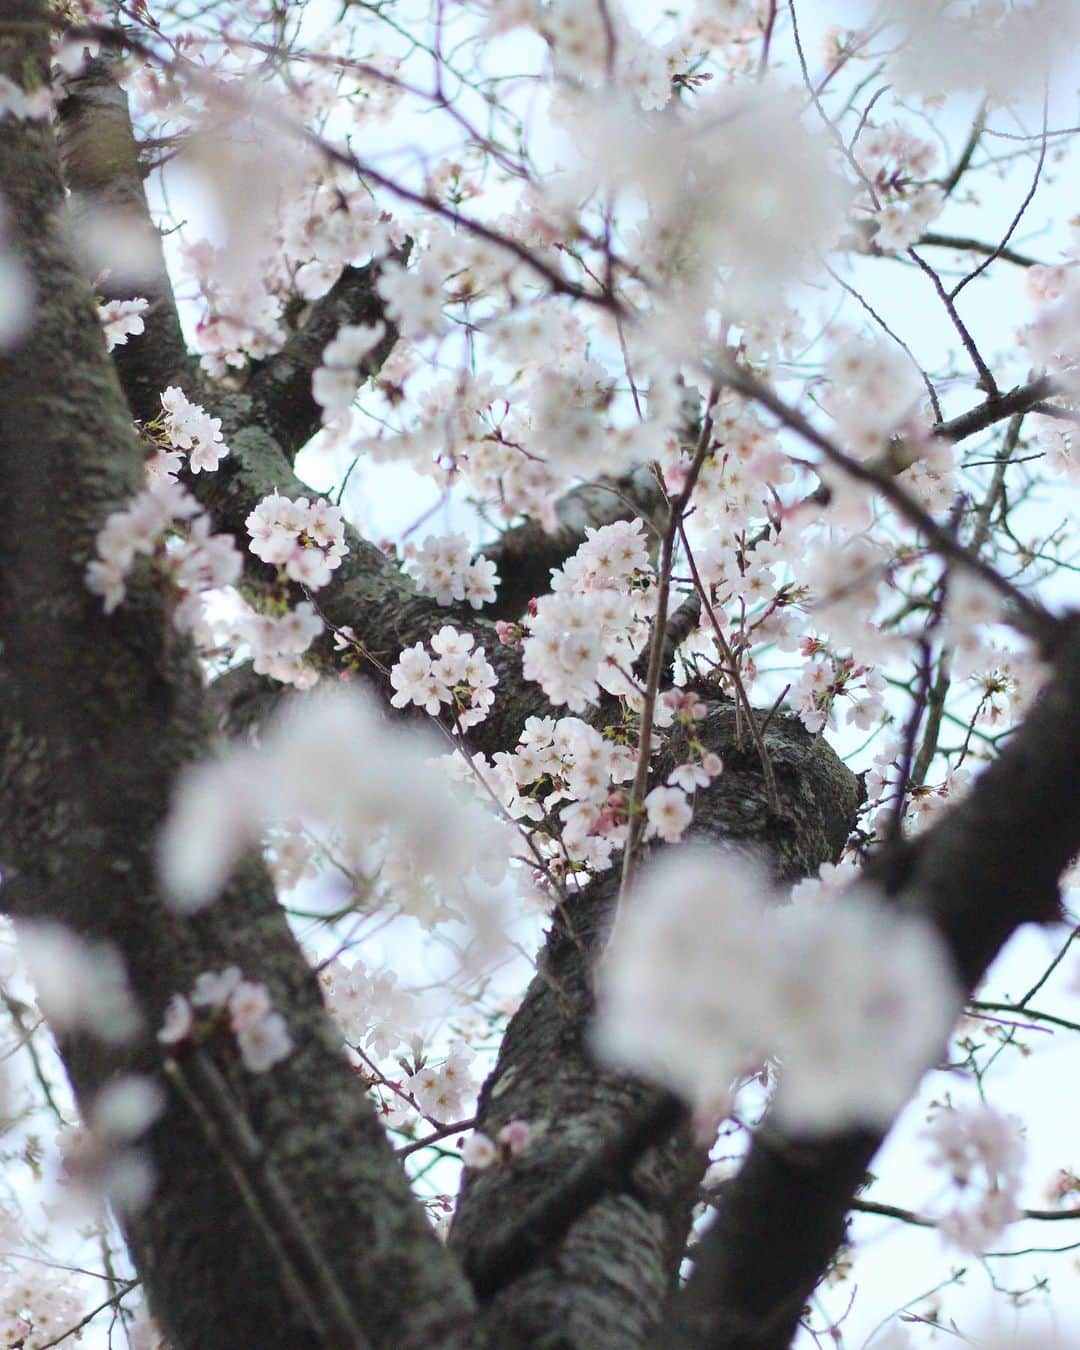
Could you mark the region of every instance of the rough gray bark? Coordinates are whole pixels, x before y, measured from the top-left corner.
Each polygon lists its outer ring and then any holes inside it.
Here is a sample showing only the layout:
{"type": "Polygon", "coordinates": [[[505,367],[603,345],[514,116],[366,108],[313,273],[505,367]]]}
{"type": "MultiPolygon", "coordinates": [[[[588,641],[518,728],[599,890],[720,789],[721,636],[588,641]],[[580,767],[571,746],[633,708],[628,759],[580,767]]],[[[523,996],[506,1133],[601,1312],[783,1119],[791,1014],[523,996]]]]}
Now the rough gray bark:
{"type": "MultiPolygon", "coordinates": [[[[266,1077],[242,1073],[226,1051],[213,1052],[240,1112],[247,1116],[373,1344],[400,1346],[472,1306],[467,1284],[429,1230],[322,1009],[318,988],[260,868],[243,870],[219,904],[193,921],[176,920],[156,893],[153,846],[178,766],[205,753],[208,726],[201,676],[186,646],[173,638],[153,584],[138,585],[117,615],[107,618],[85,587],[83,571],[104,516],[137,490],[142,459],[86,287],[68,249],[57,160],[50,127],[7,119],[0,137],[0,173],[15,247],[33,272],[37,289],[34,328],[0,359],[0,473],[0,604],[2,743],[0,770],[4,908],[17,916],[56,919],[83,936],[111,939],[124,957],[147,1024],[141,1037],[120,1052],[79,1035],[61,1045],[72,1083],[84,1109],[107,1079],[124,1070],[156,1071],[161,1059],[153,1034],[170,994],[188,989],[198,972],[234,963],[268,986],[287,1016],[297,1052],[266,1077]]],[[[167,1113],[148,1140],[160,1183],[153,1203],[127,1228],[134,1258],[176,1346],[236,1347],[238,1327],[245,1343],[291,1350],[327,1343],[303,1322],[260,1233],[188,1107],[171,1092],[167,1113]]],[[[0,70],[11,73],[10,43],[0,70]]]]}
{"type": "MultiPolygon", "coordinates": [[[[189,389],[197,382],[197,368],[186,348],[165,263],[160,236],[147,213],[138,148],[132,130],[126,94],[113,77],[111,59],[100,57],[88,62],[84,71],[67,82],[58,111],[57,134],[65,185],[69,189],[73,235],[77,240],[83,223],[111,221],[125,239],[124,255],[133,243],[144,268],[137,280],[116,274],[103,278],[98,289],[104,300],[127,299],[139,294],[150,301],[140,342],[115,348],[114,359],[133,417],[148,422],[161,412],[160,395],[169,384],[179,384],[189,389]]],[[[99,270],[100,260],[85,259],[88,281],[99,270]]]]}
{"type": "MultiPolygon", "coordinates": [[[[510,1167],[466,1175],[451,1240],[470,1273],[482,1274],[529,1235],[530,1205],[564,1183],[580,1160],[595,1153],[647,1107],[656,1094],[640,1082],[597,1069],[585,1040],[593,1009],[592,970],[607,938],[618,888],[618,876],[602,879],[556,912],[536,975],[507,1033],[479,1105],[479,1126],[493,1136],[504,1123],[518,1117],[543,1126],[537,1142],[510,1167]]],[[[537,1267],[496,1292],[491,1306],[511,1344],[555,1350],[614,1350],[649,1343],[672,1296],[706,1158],[685,1126],[646,1154],[620,1187],[594,1205],[537,1267]]],[[[739,741],[733,705],[715,700],[701,730],[702,741],[725,758],[725,772],[703,799],[692,828],[697,834],[763,858],[778,882],[791,882],[839,856],[860,799],[858,783],[824,742],[808,735],[796,718],[780,716],[772,720],[765,734],[784,805],[779,816],[769,809],[758,761],[745,732],[739,741]]],[[[660,771],[674,766],[678,744],[660,771]]]]}

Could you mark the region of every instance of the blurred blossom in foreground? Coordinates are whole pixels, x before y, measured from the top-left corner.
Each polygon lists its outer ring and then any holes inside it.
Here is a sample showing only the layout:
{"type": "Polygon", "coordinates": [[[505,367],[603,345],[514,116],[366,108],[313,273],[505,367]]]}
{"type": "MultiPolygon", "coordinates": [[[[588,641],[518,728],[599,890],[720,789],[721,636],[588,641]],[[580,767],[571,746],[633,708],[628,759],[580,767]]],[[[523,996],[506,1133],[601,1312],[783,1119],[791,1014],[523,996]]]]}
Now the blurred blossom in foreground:
{"type": "Polygon", "coordinates": [[[0,351],[11,346],[29,327],[32,311],[32,288],[29,275],[22,263],[9,248],[6,237],[8,209],[0,197],[0,351]]]}
{"type": "Polygon", "coordinates": [[[939,0],[887,0],[886,6],[866,5],[867,15],[897,25],[887,35],[896,40],[889,73],[905,92],[916,90],[930,95],[982,88],[1001,103],[1039,93],[1045,82],[1075,71],[1075,50],[1080,37],[1080,9],[1073,0],[1035,0],[1021,4],[1014,0],[974,0],[963,6],[943,6],[939,0]]]}
{"type": "Polygon", "coordinates": [[[88,1206],[92,1211],[106,1201],[119,1213],[130,1214],[142,1209],[151,1197],[156,1180],[149,1153],[136,1143],[165,1111],[164,1091],[149,1077],[128,1074],[112,1078],[91,1102],[84,1125],[61,1133],[59,1137],[68,1201],[75,1205],[71,1217],[76,1218],[79,1210],[88,1206]]]}
{"type": "Polygon", "coordinates": [[[962,1002],[944,945],[929,923],[888,909],[869,887],[856,887],[829,903],[783,905],[762,874],[731,853],[695,846],[659,859],[620,914],[600,975],[594,1044],[603,1058],[670,1087],[696,1106],[725,1100],[737,1078],[769,1057],[780,1061],[777,1118],[791,1132],[821,1133],[854,1125],[888,1125],[942,1049],[962,1002]]]}
{"type": "Polygon", "coordinates": [[[128,985],[126,971],[121,956],[108,942],[81,938],[59,924],[43,921],[27,921],[17,924],[20,951],[37,991],[37,1002],[55,1033],[82,1031],[109,1043],[122,1043],[133,1039],[142,1021],[128,985]]]}
{"type": "Polygon", "coordinates": [[[442,774],[430,765],[431,742],[390,722],[369,697],[354,687],[300,696],[270,725],[258,749],[237,745],[215,760],[191,767],[182,775],[160,843],[160,866],[164,887],[175,910],[191,913],[215,899],[236,861],[270,826],[295,820],[316,822],[330,833],[337,857],[360,872],[372,871],[372,849],[380,851],[379,874],[392,885],[393,902],[422,921],[429,919],[429,894],[443,896],[444,916],[467,918],[481,941],[497,937],[496,897],[490,888],[502,881],[517,843],[516,832],[479,804],[460,800],[442,774]]]}
{"type": "Polygon", "coordinates": [[[841,233],[850,194],[834,164],[825,135],[803,123],[799,95],[768,83],[703,97],[696,107],[646,118],[604,95],[566,94],[558,110],[581,139],[580,149],[586,162],[579,182],[606,181],[611,189],[637,199],[647,211],[630,254],[648,275],[660,271],[657,281],[686,283],[696,294],[688,298],[698,310],[707,300],[715,282],[728,303],[751,314],[767,309],[787,282],[795,280],[841,233]]]}

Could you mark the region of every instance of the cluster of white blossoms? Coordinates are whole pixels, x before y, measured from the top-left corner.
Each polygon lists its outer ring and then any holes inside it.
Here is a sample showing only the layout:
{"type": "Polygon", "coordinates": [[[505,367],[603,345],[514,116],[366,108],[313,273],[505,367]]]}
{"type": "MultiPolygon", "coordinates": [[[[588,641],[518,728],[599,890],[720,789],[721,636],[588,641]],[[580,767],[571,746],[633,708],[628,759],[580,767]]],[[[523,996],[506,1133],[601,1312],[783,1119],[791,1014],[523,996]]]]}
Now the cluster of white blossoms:
{"type": "Polygon", "coordinates": [[[611,866],[612,853],[626,841],[627,793],[619,786],[633,779],[637,755],[630,745],[606,738],[602,733],[579,718],[528,717],[514,753],[497,752],[491,765],[478,756],[469,764],[456,757],[447,764],[452,774],[460,779],[475,771],[511,817],[537,824],[529,839],[545,863],[556,871],[578,873],[584,879],[611,866]]]}
{"type": "Polygon", "coordinates": [[[348,551],[344,535],[344,518],[341,509],[324,498],[309,501],[305,496],[294,500],[280,496],[276,491],[261,500],[247,518],[245,524],[251,538],[250,551],[263,561],[281,567],[290,579],[314,590],[326,585],[348,551]]]}
{"type": "Polygon", "coordinates": [[[875,668],[856,664],[850,656],[838,656],[825,643],[809,638],[803,645],[804,654],[812,658],[804,667],[791,692],[791,701],[806,729],[816,734],[836,724],[835,712],[837,700],[843,698],[851,699],[846,714],[846,723],[865,731],[876,724],[884,712],[885,677],[875,668]]]}
{"type": "Polygon", "coordinates": [[[532,434],[545,459],[559,471],[589,477],[605,462],[608,439],[604,412],[612,401],[613,382],[608,371],[596,361],[582,361],[563,368],[538,367],[533,374],[529,386],[528,400],[532,416],[532,434]]]}
{"type": "MultiPolygon", "coordinates": [[[[187,452],[190,471],[214,470],[228,450],[221,435],[221,420],[208,415],[201,406],[189,402],[179,387],[168,387],[162,395],[161,435],[155,437],[156,451],[145,463],[145,486],[125,509],[110,513],[95,539],[97,556],[86,566],[87,589],[103,598],[105,613],[111,613],[125,598],[127,581],[140,557],[155,558],[160,570],[172,581],[177,600],[172,609],[173,625],[205,648],[215,644],[204,614],[204,593],[233,585],[242,573],[243,559],[231,535],[211,533],[211,520],[176,476],[187,452]]],[[[157,423],[148,429],[153,436],[157,423]]]]}
{"type": "Polygon", "coordinates": [[[580,712],[598,697],[601,689],[631,701],[641,698],[630,671],[646,642],[655,601],[652,591],[653,572],[649,562],[643,522],[637,519],[586,530],[587,539],[561,569],[553,570],[551,592],[534,601],[524,621],[523,674],[540,684],[550,702],[580,712]]]}
{"type": "Polygon", "coordinates": [[[471,1115],[478,1085],[473,1076],[472,1067],[476,1058],[475,1052],[463,1040],[455,1040],[445,1058],[439,1065],[424,1063],[398,1085],[401,1095],[381,1115],[392,1127],[412,1120],[417,1109],[425,1118],[438,1123],[452,1122],[471,1115]]]}
{"type": "Polygon", "coordinates": [[[940,1109],[922,1134],[931,1144],[930,1164],[947,1172],[955,1190],[955,1205],[936,1221],[943,1238],[963,1249],[980,1255],[994,1245],[1007,1226],[1022,1216],[1018,1197],[1027,1150],[1019,1117],[1001,1114],[986,1102],[971,1106],[940,1109]]]}
{"type": "Polygon", "coordinates": [[[365,693],[353,685],[295,698],[266,729],[258,747],[235,745],[215,760],[192,766],[182,774],[160,842],[159,861],[164,890],[175,910],[191,913],[211,902],[225,884],[236,859],[274,826],[301,819],[327,843],[327,850],[347,873],[369,878],[367,905],[394,907],[428,925],[451,917],[467,918],[475,935],[477,959],[503,936],[506,895],[497,890],[519,845],[512,827],[475,802],[460,801],[443,777],[429,772],[430,743],[413,730],[393,725],[365,693]]]}
{"type": "Polygon", "coordinates": [[[905,95],[917,91],[937,96],[959,90],[974,90],[1004,104],[1028,93],[1036,93],[1057,74],[1070,74],[1069,60],[1080,38],[1080,13],[1072,0],[969,0],[963,7],[941,6],[937,0],[886,0],[874,20],[895,25],[884,30],[894,51],[890,64],[890,74],[905,95]]]}
{"type": "Polygon", "coordinates": [[[263,840],[264,857],[270,870],[278,892],[293,890],[301,881],[318,876],[321,854],[317,844],[304,830],[300,822],[288,822],[267,832],[263,840]]]}
{"type": "Polygon", "coordinates": [[[349,411],[362,379],[362,365],[386,334],[386,324],[380,321],[374,324],[343,325],[324,349],[321,363],[314,371],[312,377],[312,396],[322,409],[323,423],[333,422],[349,411]]]}
{"type": "Polygon", "coordinates": [[[707,312],[717,305],[734,314],[758,315],[783,298],[785,286],[815,266],[819,255],[840,238],[851,193],[836,166],[828,140],[805,117],[800,95],[771,78],[757,83],[747,82],[696,98],[691,104],[676,103],[663,118],[642,119],[625,99],[613,98],[609,91],[565,91],[553,111],[577,143],[585,165],[574,180],[576,190],[594,192],[599,182],[621,198],[639,201],[646,211],[629,251],[633,264],[657,286],[656,317],[669,320],[663,331],[689,356],[707,312]]]}
{"type": "Polygon", "coordinates": [[[462,533],[453,533],[441,536],[428,535],[419,549],[406,548],[405,555],[408,567],[420,591],[431,596],[441,605],[449,605],[456,601],[467,601],[476,610],[495,600],[499,578],[495,564],[485,557],[472,558],[467,536],[462,533]]]}
{"type": "Polygon", "coordinates": [[[438,257],[426,252],[420,255],[411,267],[390,261],[382,267],[376,287],[385,305],[387,315],[404,337],[414,339],[437,334],[445,327],[446,321],[443,311],[448,296],[444,285],[449,270],[438,257]]]}
{"type": "Polygon", "coordinates": [[[458,727],[463,730],[483,721],[494,702],[494,689],[497,683],[496,673],[486,658],[484,648],[474,648],[474,637],[447,624],[430,639],[430,651],[421,641],[403,650],[389,675],[395,691],[391,699],[392,706],[402,708],[414,705],[425,709],[429,715],[437,715],[444,705],[450,710],[458,727]]]}
{"type": "Polygon", "coordinates": [[[325,627],[311,601],[303,601],[279,614],[261,613],[245,605],[233,620],[233,640],[250,648],[254,673],[267,675],[281,682],[302,689],[309,688],[318,681],[319,673],[315,666],[303,660],[303,656],[325,627]]]}
{"type": "Polygon", "coordinates": [[[144,315],[150,304],[146,298],[133,298],[126,300],[114,300],[98,307],[98,317],[102,325],[107,351],[111,352],[115,347],[126,344],[129,336],[141,335],[145,330],[144,315]]]}
{"type": "Polygon", "coordinates": [[[229,453],[221,432],[221,419],[210,416],[200,405],[190,402],[179,387],[169,386],[161,396],[164,432],[172,448],[187,452],[189,468],[193,474],[217,469],[221,459],[229,453]]]}
{"type": "MultiPolygon", "coordinates": [[[[180,247],[182,265],[208,308],[193,330],[193,345],[200,354],[200,363],[210,376],[219,378],[233,369],[245,366],[251,360],[263,358],[278,350],[286,339],[286,330],[281,321],[281,298],[266,288],[278,263],[266,254],[261,259],[266,268],[255,275],[255,269],[236,275],[230,270],[227,252],[203,240],[193,244],[182,243],[180,247]]],[[[243,193],[235,192],[237,202],[245,201],[243,193]]]]}
{"type": "Polygon", "coordinates": [[[855,159],[877,201],[864,200],[862,205],[874,212],[872,219],[877,227],[873,243],[888,252],[900,252],[915,244],[944,206],[944,193],[927,182],[937,158],[937,147],[931,142],[915,136],[903,125],[893,122],[886,125],[865,127],[853,146],[855,159]]]}
{"type": "MultiPolygon", "coordinates": [[[[1037,309],[1035,319],[1018,333],[1018,337],[1036,363],[1056,375],[1059,386],[1073,402],[1080,393],[1080,287],[1080,223],[1074,223],[1071,243],[1065,254],[1066,262],[1050,267],[1037,265],[1028,269],[1024,288],[1037,309]]],[[[1050,438],[1050,447],[1056,449],[1060,467],[1074,475],[1076,470],[1074,446],[1071,455],[1065,450],[1072,438],[1050,438]]],[[[1069,423],[1066,418],[1058,425],[1067,431],[1069,423]]],[[[1043,425],[1041,438],[1047,436],[1048,429],[1043,425]]]]}
{"type": "MultiPolygon", "coordinates": [[[[297,291],[308,301],[316,300],[330,290],[346,265],[362,266],[375,254],[386,252],[391,245],[393,235],[400,235],[372,200],[369,193],[349,175],[334,172],[321,165],[323,171],[302,200],[288,204],[282,224],[283,262],[297,265],[294,280],[297,291]]],[[[314,71],[319,68],[313,63],[307,68],[314,71]]]]}
{"type": "MultiPolygon", "coordinates": [[[[530,848],[549,874],[584,884],[594,875],[610,868],[616,850],[626,845],[630,800],[627,786],[635,775],[638,752],[625,728],[611,736],[576,717],[553,718],[529,716],[514,752],[497,751],[490,763],[481,753],[469,759],[448,755],[442,762],[453,779],[472,782],[481,796],[494,796],[504,811],[528,830],[530,848]]],[[[689,760],[673,768],[665,784],[653,789],[644,800],[649,835],[672,841],[680,837],[692,818],[692,793],[711,782],[723,769],[721,758],[691,739],[689,760]]],[[[664,727],[675,721],[690,729],[706,712],[706,705],[695,695],[674,689],[662,693],[655,708],[655,726],[664,727]]],[[[651,750],[655,754],[663,744],[657,736],[651,750]]]]}
{"type": "Polygon", "coordinates": [[[163,1023],[157,1034],[158,1041],[170,1050],[189,1041],[200,1025],[200,1017],[206,1025],[222,1012],[227,1016],[228,1028],[234,1037],[244,1066],[253,1073],[263,1073],[290,1055],[293,1045],[284,1016],[273,1008],[271,997],[265,985],[246,980],[238,967],[230,966],[216,972],[203,972],[197,977],[189,996],[175,994],[166,1006],[163,1023]]]}
{"type": "MultiPolygon", "coordinates": [[[[81,1322],[91,1304],[88,1290],[79,1284],[74,1273],[44,1262],[18,1261],[8,1270],[0,1271],[0,1346],[22,1350],[42,1350],[51,1343],[57,1344],[81,1322]]],[[[9,1234],[14,1246],[17,1230],[13,1223],[9,1234]]]]}
{"type": "Polygon", "coordinates": [[[878,227],[873,242],[880,248],[889,252],[902,252],[916,244],[926,231],[930,223],[940,215],[944,205],[944,194],[935,187],[925,187],[916,190],[901,198],[897,198],[884,204],[874,217],[878,227]]]}
{"type": "Polygon", "coordinates": [[[341,1027],[346,1042],[353,1047],[362,1047],[380,1058],[385,1058],[414,1039],[420,1017],[415,998],[398,984],[396,975],[392,971],[372,972],[358,959],[349,965],[339,956],[320,967],[319,977],[328,1010],[341,1027]]]}
{"type": "Polygon", "coordinates": [[[662,858],[651,867],[617,919],[611,943],[600,968],[594,1044],[608,1061],[671,1087],[693,1105],[712,1112],[727,1106],[736,1080],[771,1058],[780,1065],[776,1105],[778,1121],[791,1133],[820,1134],[852,1126],[886,1126],[943,1049],[950,1026],[961,1008],[961,995],[943,943],[928,923],[888,908],[870,889],[851,890],[831,903],[782,905],[763,876],[730,851],[693,847],[662,858]]]}
{"type": "Polygon", "coordinates": [[[197,641],[209,645],[213,640],[205,626],[202,597],[205,592],[235,584],[242,571],[242,558],[231,535],[211,534],[210,518],[201,511],[194,497],[170,475],[154,476],[125,510],[110,513],[95,539],[97,555],[86,567],[87,589],[103,598],[105,613],[111,613],[125,598],[127,581],[139,556],[157,557],[164,572],[172,579],[180,599],[173,609],[173,624],[181,631],[191,632],[197,641]]]}
{"type": "Polygon", "coordinates": [[[1046,454],[1046,464],[1051,471],[1068,477],[1073,483],[1080,482],[1080,437],[1077,433],[1076,424],[1080,419],[1080,409],[1074,401],[1070,410],[1075,420],[1065,420],[1039,414],[1032,415],[1031,422],[1035,438],[1046,454]]]}

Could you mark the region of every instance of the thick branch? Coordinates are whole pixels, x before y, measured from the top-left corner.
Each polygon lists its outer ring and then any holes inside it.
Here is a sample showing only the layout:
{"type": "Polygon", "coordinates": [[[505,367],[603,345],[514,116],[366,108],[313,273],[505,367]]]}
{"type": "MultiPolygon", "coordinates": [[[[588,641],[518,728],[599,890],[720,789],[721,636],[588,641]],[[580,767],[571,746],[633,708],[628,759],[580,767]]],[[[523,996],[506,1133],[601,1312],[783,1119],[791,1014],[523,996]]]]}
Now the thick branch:
{"type": "MultiPolygon", "coordinates": [[[[92,59],[80,75],[68,81],[58,112],[58,139],[75,235],[111,232],[118,241],[117,251],[124,259],[137,258],[141,265],[138,276],[114,275],[102,279],[99,289],[104,299],[147,298],[152,303],[145,317],[145,332],[114,350],[113,356],[133,417],[147,422],[160,413],[160,393],[170,384],[181,384],[190,389],[197,381],[197,368],[186,348],[159,235],[150,217],[126,93],[114,79],[109,58],[92,59]]],[[[88,280],[98,269],[99,263],[89,259],[88,280]]]]}
{"type": "MultiPolygon", "coordinates": [[[[537,1139],[511,1164],[467,1175],[451,1240],[484,1291],[509,1280],[489,1301],[490,1315],[504,1328],[508,1344],[576,1350],[628,1350],[648,1342],[675,1287],[689,1220],[705,1160],[684,1129],[625,1172],[621,1189],[606,1175],[603,1186],[579,1187],[579,1170],[608,1151],[617,1153],[627,1131],[656,1100],[656,1092],[638,1081],[597,1069],[585,1039],[592,1008],[592,965],[605,944],[619,879],[609,875],[557,911],[532,985],[503,1042],[497,1065],[481,1096],[477,1126],[492,1135],[511,1118],[531,1121],[537,1139]],[[558,1238],[574,1203],[581,1215],[539,1265],[513,1262],[514,1244],[534,1242],[520,1224],[525,1216],[556,1214],[558,1238]]],[[[764,733],[783,801],[779,817],[769,809],[754,748],[739,744],[732,705],[714,700],[701,737],[725,758],[725,773],[698,799],[694,830],[744,850],[763,853],[778,879],[793,880],[839,854],[859,800],[857,782],[823,741],[810,737],[794,717],[777,716],[764,733]]],[[[684,748],[676,744],[659,770],[667,770],[684,748]]]]}
{"type": "MultiPolygon", "coordinates": [[[[1058,878],[1080,846],[1080,798],[1075,790],[1075,768],[1080,755],[1080,615],[1064,620],[1049,683],[1027,719],[968,795],[925,833],[873,858],[865,872],[904,908],[930,916],[945,938],[965,988],[972,990],[992,960],[1020,925],[1059,920],[1058,878]]],[[[698,1248],[695,1271],[680,1302],[666,1345],[737,1350],[786,1350],[805,1302],[844,1234],[845,1215],[883,1136],[859,1131],[818,1143],[784,1139],[767,1127],[757,1135],[742,1170],[725,1189],[716,1221],[698,1248]]]]}
{"type": "Polygon", "coordinates": [[[1029,412],[1044,400],[1054,396],[1058,391],[1058,382],[1050,376],[1042,376],[1026,385],[1020,386],[996,398],[990,398],[968,411],[938,425],[934,429],[935,435],[955,443],[960,441],[1012,416],[1029,412]]]}
{"type": "MultiPolygon", "coordinates": [[[[163,906],[156,891],[154,843],[177,769],[206,750],[209,728],[198,667],[168,627],[161,598],[147,581],[136,581],[126,604],[112,617],[86,589],[83,574],[98,526],[138,486],[142,459],[84,280],[68,249],[56,150],[49,125],[7,118],[0,141],[0,177],[14,246],[33,273],[38,299],[32,328],[0,361],[0,474],[0,636],[5,650],[0,682],[0,823],[4,844],[4,907],[19,916],[55,919],[83,935],[111,940],[121,952],[146,1021],[138,1040],[117,1050],[84,1034],[63,1037],[60,1047],[83,1112],[114,1073],[134,1070],[159,1076],[160,1052],[153,1035],[169,995],[189,989],[197,973],[234,963],[267,986],[287,1018],[295,1052],[266,1075],[245,1072],[226,1042],[211,1050],[240,1120],[247,1122],[349,1306],[374,1346],[433,1344],[438,1328],[468,1312],[469,1289],[430,1232],[322,1008],[318,987],[259,868],[241,870],[218,905],[196,919],[180,922],[163,906]]],[[[179,1350],[232,1350],[238,1339],[273,1350],[314,1350],[322,1341],[278,1277],[273,1255],[229,1173],[210,1151],[199,1119],[171,1089],[166,1114],[147,1139],[158,1182],[153,1202],[125,1225],[132,1251],[156,1312],[179,1350]]],[[[0,55],[3,73],[25,78],[25,50],[10,47],[0,55]]],[[[19,0],[17,17],[38,18],[36,3],[19,0]]]]}
{"type": "MultiPolygon", "coordinates": [[[[323,350],[343,325],[372,324],[386,321],[385,308],[375,288],[381,267],[377,261],[360,268],[346,267],[330,291],[314,304],[300,329],[291,336],[281,350],[255,366],[246,386],[252,399],[254,420],[274,435],[292,459],[321,427],[321,409],[311,395],[312,374],[322,359],[323,350]]],[[[388,324],[387,333],[365,361],[367,372],[377,371],[397,341],[397,330],[388,324]]]]}

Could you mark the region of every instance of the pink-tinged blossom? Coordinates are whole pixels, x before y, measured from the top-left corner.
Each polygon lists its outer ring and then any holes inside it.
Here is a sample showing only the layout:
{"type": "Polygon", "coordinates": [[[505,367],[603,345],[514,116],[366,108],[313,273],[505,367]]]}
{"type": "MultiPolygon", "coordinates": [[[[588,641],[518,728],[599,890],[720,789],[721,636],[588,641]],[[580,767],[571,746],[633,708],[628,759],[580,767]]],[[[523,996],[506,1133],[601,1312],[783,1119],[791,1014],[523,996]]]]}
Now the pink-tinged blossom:
{"type": "Polygon", "coordinates": [[[719,756],[710,752],[696,762],[688,762],[678,766],[669,774],[668,785],[682,789],[686,793],[693,793],[699,788],[705,788],[722,770],[723,766],[719,756]]]}
{"type": "Polygon", "coordinates": [[[660,836],[666,842],[674,842],[681,838],[692,820],[693,811],[685,791],[680,787],[659,786],[653,789],[645,796],[644,803],[648,820],[648,836],[660,836]]]}
{"type": "Polygon", "coordinates": [[[230,994],[227,1005],[230,1017],[231,1028],[236,1033],[249,1028],[259,1021],[271,1011],[272,1006],[269,993],[265,985],[242,980],[230,994]]]}
{"type": "Polygon", "coordinates": [[[528,1121],[521,1119],[513,1119],[502,1126],[497,1133],[496,1142],[506,1153],[510,1157],[515,1157],[525,1152],[530,1146],[533,1140],[533,1129],[528,1121]]]}
{"type": "Polygon", "coordinates": [[[285,1019],[279,1012],[270,1011],[260,1018],[239,1028],[236,1033],[237,1045],[245,1068],[254,1073],[266,1072],[291,1054],[293,1045],[285,1019]]]}
{"type": "Polygon", "coordinates": [[[98,316],[103,328],[107,351],[111,351],[116,347],[127,343],[129,336],[141,335],[145,330],[144,315],[150,304],[145,298],[134,298],[129,300],[115,300],[98,307],[98,316]]]}
{"type": "Polygon", "coordinates": [[[482,1132],[476,1130],[465,1142],[462,1147],[462,1160],[465,1166],[473,1170],[485,1170],[497,1161],[498,1150],[491,1138],[482,1132]]]}

